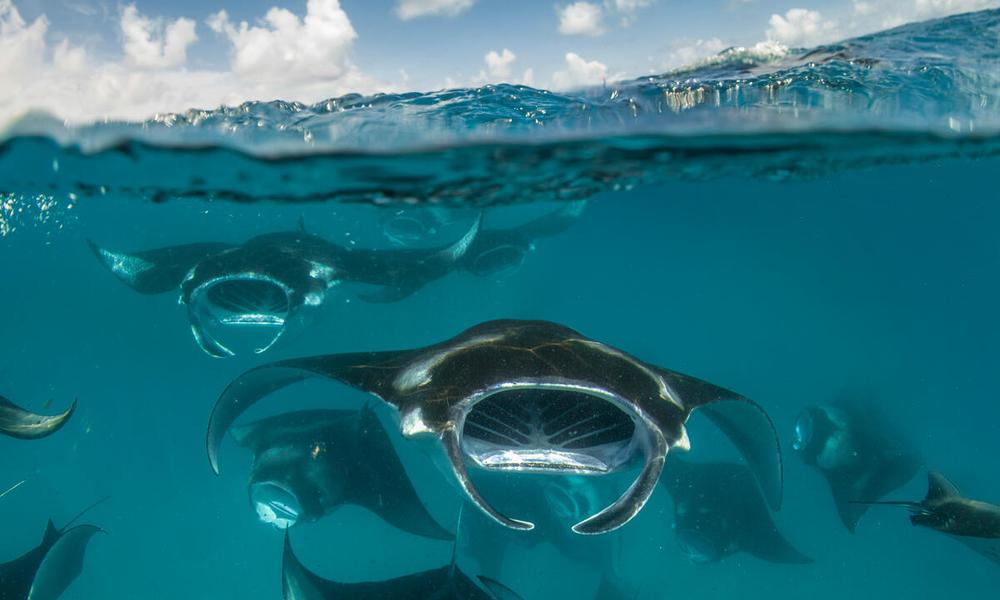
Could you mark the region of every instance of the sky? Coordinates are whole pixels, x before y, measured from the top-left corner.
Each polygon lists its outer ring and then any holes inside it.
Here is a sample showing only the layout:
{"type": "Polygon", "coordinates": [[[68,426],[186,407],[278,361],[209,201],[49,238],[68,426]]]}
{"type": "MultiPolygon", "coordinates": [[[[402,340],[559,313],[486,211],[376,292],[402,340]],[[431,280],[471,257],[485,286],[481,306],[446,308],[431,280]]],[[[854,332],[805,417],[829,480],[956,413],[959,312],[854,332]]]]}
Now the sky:
{"type": "Polygon", "coordinates": [[[142,119],[160,113],[237,104],[243,101],[280,99],[313,102],[351,92],[423,91],[505,82],[563,91],[666,71],[699,61],[734,45],[765,53],[778,53],[884,29],[908,22],[1000,6],[1000,0],[607,0],[551,2],[543,0],[138,0],[129,3],[105,0],[0,0],[0,125],[30,110],[44,110],[70,122],[89,122],[106,118],[142,119]]]}

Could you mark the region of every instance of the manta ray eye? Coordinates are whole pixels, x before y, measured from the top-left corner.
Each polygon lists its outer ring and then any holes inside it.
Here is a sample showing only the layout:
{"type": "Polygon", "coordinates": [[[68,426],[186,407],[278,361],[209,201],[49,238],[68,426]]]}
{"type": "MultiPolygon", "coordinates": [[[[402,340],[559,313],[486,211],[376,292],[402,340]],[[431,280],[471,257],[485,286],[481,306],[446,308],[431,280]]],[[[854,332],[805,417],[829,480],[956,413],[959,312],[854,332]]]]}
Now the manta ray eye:
{"type": "Polygon", "coordinates": [[[505,245],[489,249],[474,257],[470,270],[478,276],[507,277],[512,275],[519,270],[525,259],[525,252],[524,248],[512,245],[505,245]]]}
{"type": "Polygon", "coordinates": [[[279,529],[286,529],[296,524],[301,516],[302,508],[297,498],[292,492],[273,482],[260,482],[252,485],[250,491],[251,502],[261,521],[270,524],[279,529]]]}
{"type": "Polygon", "coordinates": [[[793,449],[801,451],[807,447],[811,441],[814,433],[814,423],[812,415],[808,410],[799,415],[795,423],[794,432],[793,449]]]}

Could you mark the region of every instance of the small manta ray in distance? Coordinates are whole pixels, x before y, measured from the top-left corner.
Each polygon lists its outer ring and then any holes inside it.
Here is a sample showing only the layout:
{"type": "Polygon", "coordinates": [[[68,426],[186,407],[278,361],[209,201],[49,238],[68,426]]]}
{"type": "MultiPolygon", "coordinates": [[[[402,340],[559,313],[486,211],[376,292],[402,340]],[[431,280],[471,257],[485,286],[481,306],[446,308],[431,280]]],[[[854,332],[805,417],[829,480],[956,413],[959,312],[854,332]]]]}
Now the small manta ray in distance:
{"type": "Polygon", "coordinates": [[[938,472],[932,471],[928,473],[928,492],[922,501],[851,501],[855,504],[900,506],[911,511],[910,520],[913,525],[932,529],[947,534],[993,562],[1000,565],[1000,505],[970,499],[962,496],[955,485],[938,472]]]}

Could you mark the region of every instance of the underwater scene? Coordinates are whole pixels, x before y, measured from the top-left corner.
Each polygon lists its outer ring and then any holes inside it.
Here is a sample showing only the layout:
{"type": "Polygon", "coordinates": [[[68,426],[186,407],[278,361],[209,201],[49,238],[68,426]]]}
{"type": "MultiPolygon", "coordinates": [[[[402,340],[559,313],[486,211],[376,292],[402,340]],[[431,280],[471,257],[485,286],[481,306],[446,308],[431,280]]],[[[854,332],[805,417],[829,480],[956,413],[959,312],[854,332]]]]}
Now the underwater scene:
{"type": "Polygon", "coordinates": [[[733,49],[686,69],[566,93],[509,84],[407,93],[342,96],[315,104],[273,101],[80,125],[32,112],[0,133],[0,453],[0,600],[225,598],[302,600],[357,599],[995,598],[1000,569],[1000,412],[996,386],[1000,345],[1000,9],[910,24],[846,41],[771,55],[733,49]]]}

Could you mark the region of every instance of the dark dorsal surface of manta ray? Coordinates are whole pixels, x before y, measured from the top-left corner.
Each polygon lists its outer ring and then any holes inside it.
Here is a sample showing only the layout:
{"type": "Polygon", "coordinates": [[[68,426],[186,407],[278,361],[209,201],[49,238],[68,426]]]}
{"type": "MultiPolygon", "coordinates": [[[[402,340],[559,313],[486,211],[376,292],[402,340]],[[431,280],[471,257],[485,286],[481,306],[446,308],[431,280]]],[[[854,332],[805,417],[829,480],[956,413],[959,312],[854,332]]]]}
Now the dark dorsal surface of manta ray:
{"type": "Polygon", "coordinates": [[[530,251],[534,250],[535,242],[542,238],[554,236],[568,229],[581,215],[586,204],[585,200],[566,203],[557,210],[520,225],[507,228],[483,228],[461,260],[462,267],[467,271],[481,277],[503,277],[514,273],[519,269],[530,251]]]}
{"type": "Polygon", "coordinates": [[[36,414],[18,406],[0,395],[0,434],[19,439],[37,439],[45,437],[54,433],[63,427],[69,420],[78,405],[76,399],[65,412],[56,415],[48,416],[36,414]]]}
{"type": "Polygon", "coordinates": [[[345,504],[354,504],[369,510],[397,528],[416,535],[445,540],[454,539],[427,511],[414,489],[386,431],[372,409],[366,406],[360,410],[305,410],[278,415],[231,429],[238,444],[252,450],[254,458],[249,485],[250,502],[261,520],[283,529],[302,521],[316,521],[345,504]]]}
{"type": "Polygon", "coordinates": [[[793,447],[805,463],[818,470],[829,485],[838,514],[847,529],[853,532],[868,506],[850,502],[856,499],[878,500],[910,481],[922,466],[921,456],[892,425],[875,403],[852,398],[844,398],[833,404],[807,407],[798,417],[795,424],[793,447]]]}
{"type": "Polygon", "coordinates": [[[938,472],[932,471],[928,473],[928,491],[923,501],[910,501],[858,500],[851,503],[861,505],[883,505],[900,506],[911,511],[910,520],[913,525],[929,528],[949,535],[1000,566],[1000,505],[970,499],[962,496],[955,485],[938,472]]]}
{"type": "Polygon", "coordinates": [[[798,551],[779,531],[772,518],[767,504],[760,492],[749,469],[744,464],[719,462],[699,463],[672,458],[668,462],[662,482],[673,499],[675,520],[673,527],[676,540],[683,553],[694,563],[715,563],[737,552],[745,552],[769,562],[792,564],[811,563],[812,559],[798,551]]]}
{"type": "Polygon", "coordinates": [[[660,476],[668,449],[690,447],[684,423],[696,408],[723,430],[747,459],[772,506],[780,506],[782,483],[780,450],[773,425],[761,407],[729,389],[649,364],[561,325],[544,321],[501,320],[483,323],[439,344],[412,350],[323,355],[277,362],[249,370],[231,383],[217,400],[208,428],[208,454],[213,469],[218,471],[218,447],[227,429],[249,407],[272,392],[309,377],[329,377],[370,393],[399,410],[401,431],[405,437],[438,437],[460,488],[474,504],[500,524],[516,529],[531,529],[533,524],[502,515],[481,496],[469,477],[465,461],[485,470],[560,474],[606,475],[643,463],[637,479],[616,502],[572,527],[577,533],[594,534],[615,530],[635,516],[648,500],[660,476]]]}
{"type": "Polygon", "coordinates": [[[454,551],[450,564],[440,568],[421,572],[379,582],[341,583],[325,579],[306,568],[295,555],[289,537],[286,532],[283,555],[282,582],[284,600],[520,600],[520,596],[498,581],[482,576],[472,579],[457,566],[454,551]]]}
{"type": "Polygon", "coordinates": [[[52,522],[48,521],[41,543],[14,560],[0,565],[0,600],[57,600],[82,572],[85,553],[90,540],[103,530],[97,526],[86,524],[73,526],[75,519],[61,529],[57,529],[52,522]]]}
{"type": "Polygon", "coordinates": [[[372,302],[389,302],[401,300],[454,269],[474,240],[479,228],[478,218],[458,241],[442,248],[374,250],[343,247],[301,230],[260,235],[240,245],[213,243],[188,244],[130,253],[108,250],[88,241],[94,255],[120,280],[139,293],[156,294],[179,290],[181,304],[186,305],[193,336],[205,352],[218,358],[236,354],[220,337],[223,331],[258,331],[262,342],[253,351],[259,353],[266,351],[293,325],[301,325],[309,309],[315,309],[325,302],[329,290],[341,283],[358,283],[379,286],[377,291],[358,294],[361,299],[372,302]]]}
{"type": "MultiPolygon", "coordinates": [[[[581,216],[587,201],[566,202],[554,211],[519,225],[502,228],[483,226],[460,262],[463,269],[480,277],[494,277],[501,278],[515,273],[521,266],[530,251],[534,250],[535,242],[540,239],[557,235],[570,227],[581,216]]],[[[440,207],[414,207],[402,209],[386,209],[379,221],[384,235],[395,244],[406,246],[416,244],[435,233],[451,221],[450,216],[440,207]]],[[[489,214],[484,221],[489,223],[489,214]]]]}

